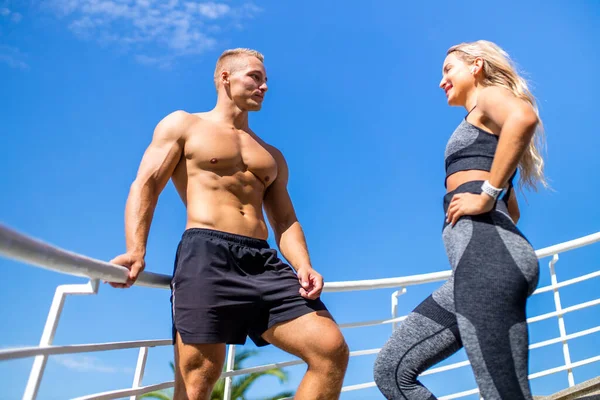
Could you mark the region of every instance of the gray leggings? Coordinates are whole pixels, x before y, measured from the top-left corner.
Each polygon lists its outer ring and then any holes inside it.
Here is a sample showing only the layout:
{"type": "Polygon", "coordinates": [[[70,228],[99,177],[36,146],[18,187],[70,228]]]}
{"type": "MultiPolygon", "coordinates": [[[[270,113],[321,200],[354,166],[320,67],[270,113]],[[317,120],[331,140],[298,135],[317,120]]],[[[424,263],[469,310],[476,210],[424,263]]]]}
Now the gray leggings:
{"type": "MultiPolygon", "coordinates": [[[[463,345],[470,360],[481,395],[486,400],[509,400],[532,399],[528,379],[528,330],[526,322],[526,301],[538,284],[539,264],[532,246],[516,227],[508,215],[506,203],[498,201],[495,209],[482,215],[462,217],[454,227],[444,224],[443,239],[453,272],[451,278],[422,302],[399,326],[379,353],[374,366],[375,383],[387,399],[420,400],[436,400],[435,396],[417,380],[419,374],[458,351],[463,345]]],[[[453,194],[463,192],[480,193],[481,181],[466,183],[444,197],[444,207],[446,211],[453,194]]]]}

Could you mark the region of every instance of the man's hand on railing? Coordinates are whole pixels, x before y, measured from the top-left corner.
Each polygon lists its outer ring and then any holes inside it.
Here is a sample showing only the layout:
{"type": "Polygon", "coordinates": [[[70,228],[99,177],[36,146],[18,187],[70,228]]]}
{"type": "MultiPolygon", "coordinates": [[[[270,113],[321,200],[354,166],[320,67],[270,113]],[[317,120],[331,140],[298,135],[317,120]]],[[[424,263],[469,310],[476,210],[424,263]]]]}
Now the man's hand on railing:
{"type": "Polygon", "coordinates": [[[118,256],[114,258],[110,261],[111,264],[120,265],[125,267],[129,269],[129,274],[126,283],[121,283],[109,282],[110,285],[115,288],[128,288],[132,286],[138,277],[140,273],[144,270],[145,266],[145,261],[143,255],[139,255],[135,253],[126,253],[118,256]]]}

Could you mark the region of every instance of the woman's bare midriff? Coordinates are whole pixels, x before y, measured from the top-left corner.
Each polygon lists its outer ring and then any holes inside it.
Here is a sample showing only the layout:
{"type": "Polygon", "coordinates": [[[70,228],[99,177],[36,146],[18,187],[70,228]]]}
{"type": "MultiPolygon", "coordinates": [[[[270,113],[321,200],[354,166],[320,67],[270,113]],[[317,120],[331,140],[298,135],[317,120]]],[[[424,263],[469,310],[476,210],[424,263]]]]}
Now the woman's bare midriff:
{"type": "Polygon", "coordinates": [[[460,171],[455,173],[451,175],[447,178],[446,183],[447,192],[451,192],[461,185],[467,182],[481,180],[488,180],[490,176],[490,173],[486,171],[476,170],[470,170],[466,171],[460,171]]]}

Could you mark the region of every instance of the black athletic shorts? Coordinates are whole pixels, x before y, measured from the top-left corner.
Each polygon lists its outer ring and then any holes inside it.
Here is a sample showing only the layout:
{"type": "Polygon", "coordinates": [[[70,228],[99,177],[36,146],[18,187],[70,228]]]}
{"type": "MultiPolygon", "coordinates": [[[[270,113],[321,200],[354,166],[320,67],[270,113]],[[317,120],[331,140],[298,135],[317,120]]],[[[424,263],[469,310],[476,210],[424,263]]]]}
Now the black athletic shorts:
{"type": "Polygon", "coordinates": [[[171,297],[173,328],[173,344],[178,331],[184,343],[203,344],[213,343],[244,344],[248,335],[257,346],[264,346],[269,343],[260,337],[267,330],[278,323],[291,320],[314,311],[327,310],[321,299],[313,300],[305,299],[299,293],[300,286],[297,276],[290,267],[279,259],[276,250],[269,248],[267,241],[208,229],[191,228],[185,231],[178,246],[171,286],[171,297]]]}

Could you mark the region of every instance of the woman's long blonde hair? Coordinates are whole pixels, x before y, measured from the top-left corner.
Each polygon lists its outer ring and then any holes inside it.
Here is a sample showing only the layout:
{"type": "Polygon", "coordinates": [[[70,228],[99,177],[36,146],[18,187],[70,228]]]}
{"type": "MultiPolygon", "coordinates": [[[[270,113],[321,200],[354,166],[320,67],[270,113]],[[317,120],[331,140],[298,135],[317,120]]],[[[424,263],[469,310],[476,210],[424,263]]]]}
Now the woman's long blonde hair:
{"type": "Polygon", "coordinates": [[[517,69],[507,52],[494,43],[483,40],[473,42],[463,43],[453,46],[448,50],[446,54],[455,53],[462,60],[467,63],[473,63],[477,57],[483,59],[483,85],[488,86],[493,85],[503,87],[511,91],[517,97],[526,101],[531,104],[539,120],[538,128],[519,164],[520,174],[520,186],[537,190],[538,183],[545,187],[549,186],[544,176],[544,162],[540,150],[544,145],[544,132],[535,98],[529,90],[527,82],[518,74],[517,69]]]}

